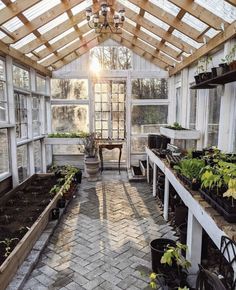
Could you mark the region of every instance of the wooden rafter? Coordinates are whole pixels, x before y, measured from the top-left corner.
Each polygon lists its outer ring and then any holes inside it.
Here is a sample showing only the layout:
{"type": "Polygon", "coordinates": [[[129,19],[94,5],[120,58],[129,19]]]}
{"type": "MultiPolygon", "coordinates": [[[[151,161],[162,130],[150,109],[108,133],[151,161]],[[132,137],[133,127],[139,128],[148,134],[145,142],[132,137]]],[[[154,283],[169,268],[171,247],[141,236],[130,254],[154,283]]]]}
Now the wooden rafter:
{"type": "Polygon", "coordinates": [[[39,0],[28,0],[20,1],[22,0],[18,0],[12,3],[11,3],[0,11],[0,25],[4,24],[5,23],[16,16],[17,16],[22,12],[31,7],[41,1],[39,0]]]}
{"type": "MultiPolygon", "coordinates": [[[[69,4],[61,3],[59,4],[50,9],[45,13],[37,17],[28,23],[13,32],[13,34],[15,37],[15,42],[23,38],[49,22],[75,6],[80,3],[84,1],[82,0],[71,0],[67,3],[69,4]]],[[[3,38],[3,41],[7,43],[13,43],[11,39],[10,42],[8,37],[4,37],[6,38],[3,38]]]]}
{"type": "Polygon", "coordinates": [[[179,38],[171,34],[159,26],[155,24],[149,20],[140,16],[127,7],[119,4],[114,4],[114,8],[119,9],[119,7],[121,7],[125,9],[126,13],[126,17],[133,21],[133,22],[137,23],[154,34],[168,42],[179,49],[182,50],[187,53],[190,53],[195,50],[195,48],[182,40],[179,38]]]}
{"type": "Polygon", "coordinates": [[[124,29],[130,33],[134,34],[136,37],[142,40],[155,47],[159,50],[162,51],[173,58],[177,60],[180,60],[179,56],[178,58],[179,52],[164,44],[154,38],[145,32],[140,30],[137,31],[136,27],[135,27],[127,22],[125,22],[123,26],[123,30],[124,29]]]}
{"type": "Polygon", "coordinates": [[[195,2],[187,0],[169,0],[169,1],[177,6],[186,12],[187,12],[193,16],[200,20],[209,26],[217,30],[221,30],[222,29],[222,25],[223,23],[225,28],[228,24],[228,23],[218,16],[212,13],[208,10],[201,6],[195,2]]]}
{"type": "Polygon", "coordinates": [[[202,57],[218,47],[219,47],[224,43],[230,39],[236,36],[236,21],[235,21],[227,27],[224,32],[222,32],[218,34],[206,44],[201,47],[190,56],[189,57],[184,59],[184,61],[177,65],[176,66],[175,68],[170,70],[170,75],[172,75],[178,73],[179,71],[195,62],[202,57]]]}
{"type": "Polygon", "coordinates": [[[225,0],[225,1],[234,6],[236,6],[236,0],[225,0]]]}
{"type": "Polygon", "coordinates": [[[39,64],[38,64],[34,61],[17,50],[8,46],[0,40],[0,52],[1,52],[5,55],[9,55],[20,63],[28,67],[32,67],[33,68],[37,71],[44,75],[51,76],[51,72],[48,70],[43,66],[39,64]]]}
{"type": "Polygon", "coordinates": [[[112,34],[111,37],[114,40],[120,43],[126,47],[132,50],[133,52],[149,61],[154,64],[163,69],[166,69],[167,67],[167,65],[160,60],[156,58],[153,57],[153,56],[142,49],[132,44],[132,43],[125,39],[120,35],[116,34],[112,34]]]}
{"type": "Polygon", "coordinates": [[[155,49],[148,45],[138,39],[135,39],[129,34],[123,30],[122,33],[122,38],[127,40],[128,41],[132,44],[140,48],[144,51],[145,51],[154,57],[158,59],[164,63],[169,66],[174,66],[175,62],[175,61],[167,56],[160,53],[155,50],[155,49]]]}
{"type": "Polygon", "coordinates": [[[202,36],[200,38],[199,36],[201,32],[197,30],[191,26],[179,20],[178,18],[167,12],[165,10],[150,2],[145,2],[142,0],[128,0],[132,3],[138,6],[157,18],[162,21],[186,35],[196,41],[201,43],[205,41],[204,40],[202,36]]]}

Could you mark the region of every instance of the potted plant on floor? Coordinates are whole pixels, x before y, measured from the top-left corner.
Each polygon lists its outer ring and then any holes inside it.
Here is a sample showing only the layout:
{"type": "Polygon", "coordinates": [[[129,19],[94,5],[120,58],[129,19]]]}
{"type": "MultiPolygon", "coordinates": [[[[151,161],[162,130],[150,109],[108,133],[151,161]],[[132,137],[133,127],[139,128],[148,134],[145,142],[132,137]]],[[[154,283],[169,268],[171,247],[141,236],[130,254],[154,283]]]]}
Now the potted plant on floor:
{"type": "Polygon", "coordinates": [[[83,142],[84,144],[84,155],[85,153],[84,159],[85,169],[85,173],[88,178],[89,181],[97,181],[99,169],[100,167],[100,161],[98,157],[98,143],[95,132],[94,132],[85,137],[83,142]]]}

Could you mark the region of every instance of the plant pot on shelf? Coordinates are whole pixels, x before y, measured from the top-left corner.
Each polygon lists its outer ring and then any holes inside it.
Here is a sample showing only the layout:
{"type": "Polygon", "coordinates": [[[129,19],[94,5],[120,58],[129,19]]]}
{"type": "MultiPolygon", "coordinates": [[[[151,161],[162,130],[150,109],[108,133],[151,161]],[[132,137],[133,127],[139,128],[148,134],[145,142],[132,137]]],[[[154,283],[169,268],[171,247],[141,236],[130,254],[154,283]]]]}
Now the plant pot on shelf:
{"type": "Polygon", "coordinates": [[[212,76],[213,78],[219,76],[221,76],[223,73],[223,68],[221,67],[214,67],[210,70],[212,70],[212,76]]]}
{"type": "Polygon", "coordinates": [[[204,73],[200,73],[199,76],[201,80],[201,82],[208,80],[212,78],[212,72],[202,72],[204,73]]]}
{"type": "Polygon", "coordinates": [[[223,69],[222,73],[224,74],[228,72],[229,70],[229,65],[226,63],[220,63],[219,66],[222,67],[222,71],[223,69]]]}
{"type": "Polygon", "coordinates": [[[195,79],[195,83],[198,84],[201,82],[201,79],[199,75],[195,75],[194,77],[195,79]]]}
{"type": "Polygon", "coordinates": [[[85,170],[89,181],[97,181],[98,179],[98,175],[100,168],[100,162],[98,158],[99,157],[90,157],[86,156],[84,160],[85,166],[85,170]]]}
{"type": "Polygon", "coordinates": [[[230,63],[229,64],[229,69],[232,70],[236,70],[236,60],[235,60],[230,63]]]}

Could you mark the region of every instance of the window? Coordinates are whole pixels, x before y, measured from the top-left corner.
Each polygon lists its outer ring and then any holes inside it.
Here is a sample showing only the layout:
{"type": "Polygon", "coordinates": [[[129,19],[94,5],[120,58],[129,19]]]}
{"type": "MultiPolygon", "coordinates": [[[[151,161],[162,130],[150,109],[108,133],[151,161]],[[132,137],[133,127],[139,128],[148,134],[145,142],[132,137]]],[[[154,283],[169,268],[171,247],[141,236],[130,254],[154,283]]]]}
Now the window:
{"type": "Polygon", "coordinates": [[[148,137],[133,136],[131,140],[131,152],[134,153],[140,153],[145,152],[145,146],[147,146],[148,141],[148,137]]]}
{"type": "Polygon", "coordinates": [[[52,128],[54,132],[74,132],[81,131],[88,132],[89,119],[88,112],[88,105],[53,105],[52,108],[52,128]]]}
{"type": "Polygon", "coordinates": [[[132,80],[132,98],[135,99],[167,99],[168,97],[167,92],[168,94],[167,80],[163,78],[161,79],[138,79],[132,80]]]}
{"type": "Polygon", "coordinates": [[[46,98],[45,96],[44,101],[45,99],[44,104],[44,115],[45,127],[43,129],[44,132],[42,133],[47,134],[49,132],[48,123],[49,115],[50,117],[51,107],[50,98],[46,98]]]}
{"type": "Polygon", "coordinates": [[[3,62],[0,58],[0,122],[6,122],[8,118],[7,113],[7,98],[6,91],[5,74],[5,62],[3,62]]]}
{"type": "Polygon", "coordinates": [[[190,90],[190,106],[189,123],[189,128],[191,129],[195,129],[196,127],[196,118],[197,102],[197,90],[190,90]]]}
{"type": "Polygon", "coordinates": [[[88,99],[88,80],[84,79],[79,80],[71,79],[51,79],[51,90],[52,98],[55,99],[80,100],[83,99],[88,99]]]}
{"type": "Polygon", "coordinates": [[[41,158],[42,160],[41,155],[41,142],[39,141],[35,141],[34,143],[33,141],[34,155],[34,163],[35,171],[36,173],[41,172],[41,158]]]}
{"type": "Polygon", "coordinates": [[[177,87],[179,88],[176,88],[176,122],[181,123],[181,110],[182,112],[181,107],[182,104],[181,99],[181,87],[177,87]]]}
{"type": "Polygon", "coordinates": [[[1,176],[9,172],[9,160],[8,143],[8,134],[7,129],[0,129],[0,142],[1,146],[0,147],[0,178],[1,180],[1,176]]]}
{"type": "Polygon", "coordinates": [[[218,144],[219,123],[220,113],[221,98],[222,92],[222,87],[219,86],[215,89],[209,90],[209,95],[208,114],[208,119],[207,146],[217,146],[218,144]]]}
{"type": "Polygon", "coordinates": [[[27,105],[27,96],[23,94],[16,92],[14,93],[15,101],[15,109],[16,127],[16,137],[19,139],[24,139],[28,137],[28,128],[27,105]]]}
{"type": "Polygon", "coordinates": [[[29,71],[26,70],[17,66],[13,65],[13,82],[14,86],[24,89],[30,90],[29,77],[29,71]]]}
{"type": "Polygon", "coordinates": [[[46,91],[46,81],[44,77],[40,76],[37,75],[36,78],[36,91],[41,93],[45,93],[46,91]]]}
{"type": "Polygon", "coordinates": [[[27,145],[23,145],[17,148],[17,164],[18,170],[19,182],[21,183],[29,176],[28,163],[28,154],[27,145]]]}
{"type": "Polygon", "coordinates": [[[96,47],[90,50],[90,66],[92,71],[96,72],[101,69],[104,70],[123,70],[130,69],[131,67],[131,53],[129,49],[124,47],[114,46],[104,46],[100,47],[96,47]]]}
{"type": "Polygon", "coordinates": [[[100,134],[101,138],[106,139],[108,138],[113,139],[121,140],[125,138],[125,81],[106,81],[108,82],[95,83],[94,87],[95,95],[95,131],[100,134]]]}
{"type": "Polygon", "coordinates": [[[158,133],[160,129],[161,126],[165,126],[167,124],[168,110],[168,105],[133,105],[132,110],[131,116],[132,128],[132,134],[158,133]]]}
{"type": "Polygon", "coordinates": [[[40,109],[40,98],[35,96],[33,96],[32,101],[32,118],[33,136],[39,136],[40,134],[40,113],[39,115],[40,109]]]}

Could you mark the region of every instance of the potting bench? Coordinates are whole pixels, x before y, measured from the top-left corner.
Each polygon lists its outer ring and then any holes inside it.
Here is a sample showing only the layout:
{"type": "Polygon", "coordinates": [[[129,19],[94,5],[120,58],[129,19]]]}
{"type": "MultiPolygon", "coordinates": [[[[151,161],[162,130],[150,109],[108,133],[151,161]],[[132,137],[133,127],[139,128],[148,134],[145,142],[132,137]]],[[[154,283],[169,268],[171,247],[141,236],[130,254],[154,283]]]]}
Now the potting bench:
{"type": "MultiPolygon", "coordinates": [[[[198,192],[188,190],[179,180],[171,168],[147,147],[146,146],[147,162],[147,177],[148,183],[150,178],[149,171],[150,162],[153,163],[153,196],[156,196],[156,192],[157,166],[165,175],[164,209],[164,219],[168,221],[169,195],[169,184],[171,183],[184,203],[188,208],[187,240],[188,251],[187,256],[192,265],[191,269],[191,273],[196,273],[198,270],[198,266],[201,262],[202,234],[202,230],[203,228],[218,248],[220,250],[221,240],[222,236],[227,236],[232,239],[234,239],[236,232],[236,224],[231,224],[224,220],[207,202],[203,200],[198,192]]],[[[236,267],[234,267],[235,277],[236,275],[236,267]]]]}

